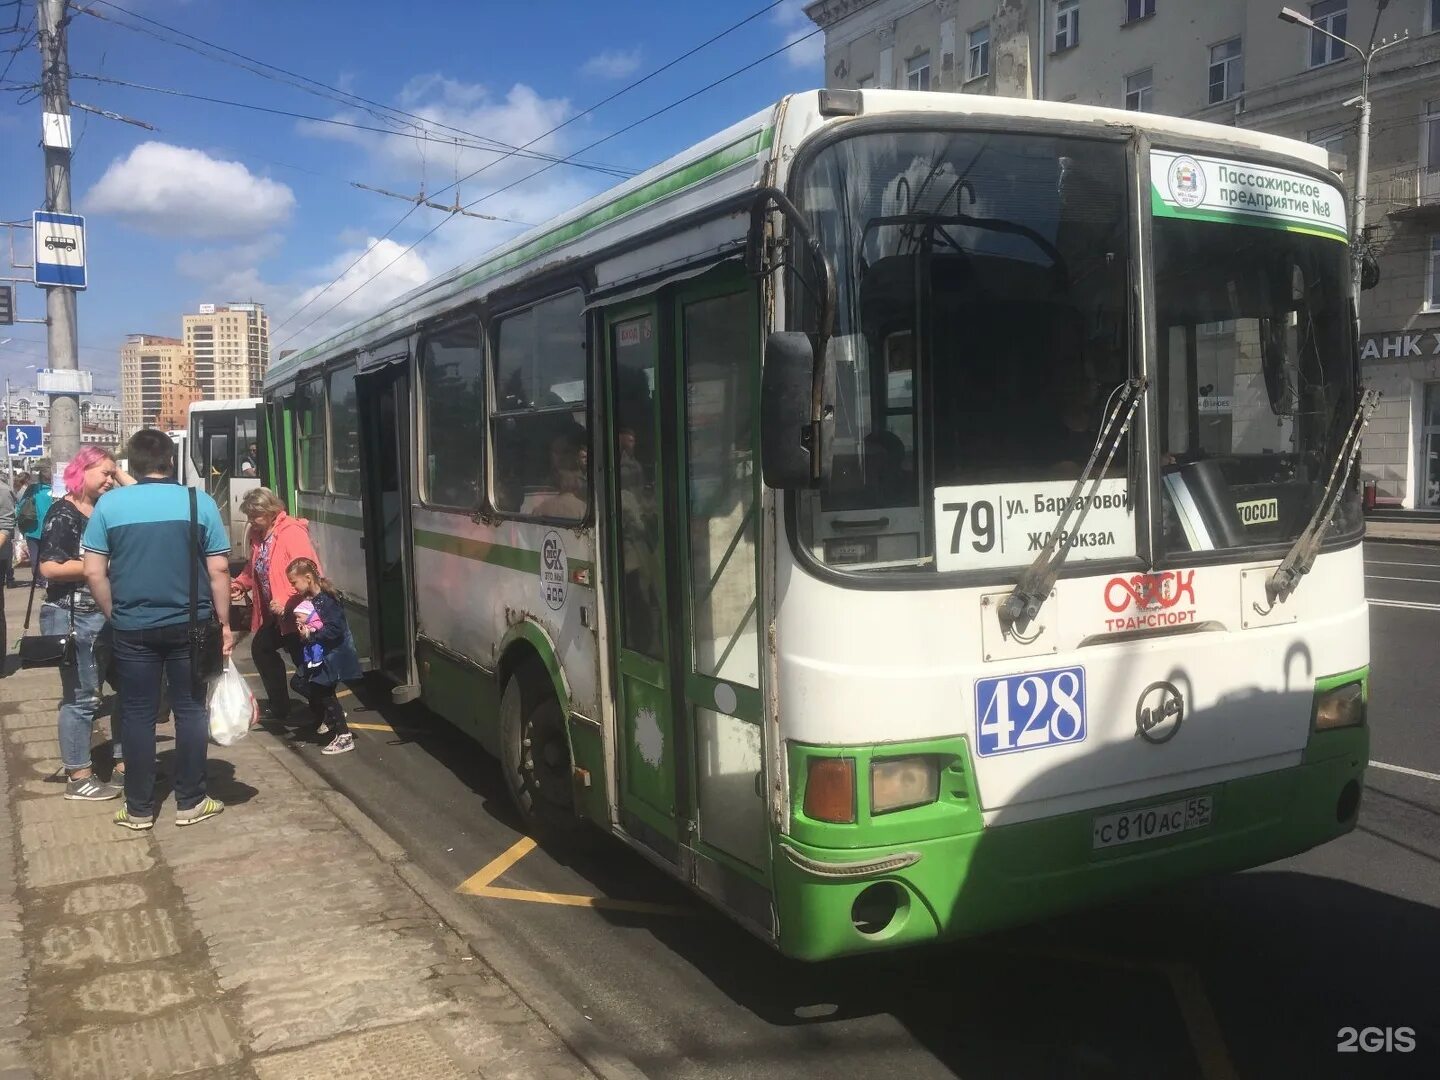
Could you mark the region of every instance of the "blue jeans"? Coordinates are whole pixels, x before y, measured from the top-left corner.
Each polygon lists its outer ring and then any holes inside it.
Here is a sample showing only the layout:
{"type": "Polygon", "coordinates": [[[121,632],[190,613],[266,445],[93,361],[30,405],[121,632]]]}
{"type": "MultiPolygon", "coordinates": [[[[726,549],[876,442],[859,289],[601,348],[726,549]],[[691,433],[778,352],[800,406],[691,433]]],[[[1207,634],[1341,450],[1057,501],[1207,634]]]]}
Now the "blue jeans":
{"type": "MultiPolygon", "coordinates": [[[[81,605],[74,614],[74,630],[76,641],[76,665],[60,668],[62,694],[58,714],[58,735],[63,764],[70,772],[91,767],[91,746],[95,715],[100,702],[100,692],[111,651],[111,631],[103,613],[81,605]]],[[[47,602],[40,609],[40,632],[46,635],[69,633],[71,624],[69,608],[47,602]]],[[[113,723],[113,759],[118,762],[123,756],[118,720],[113,723]]]]}
{"type": "Polygon", "coordinates": [[[176,746],[174,793],[177,809],[186,810],[200,803],[205,798],[208,725],[208,712],[204,687],[197,687],[191,677],[188,622],[150,629],[113,631],[121,726],[126,761],[125,788],[127,806],[132,816],[146,818],[154,816],[156,721],[161,699],[162,682],[168,684],[170,708],[174,718],[176,746]]]}

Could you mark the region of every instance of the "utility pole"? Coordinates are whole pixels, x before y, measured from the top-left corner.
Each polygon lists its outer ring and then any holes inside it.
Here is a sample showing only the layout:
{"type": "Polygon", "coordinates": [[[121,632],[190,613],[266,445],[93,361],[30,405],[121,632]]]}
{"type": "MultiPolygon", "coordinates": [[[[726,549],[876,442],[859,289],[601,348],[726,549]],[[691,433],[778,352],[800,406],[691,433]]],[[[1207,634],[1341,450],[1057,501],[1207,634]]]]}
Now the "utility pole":
{"type": "MultiPolygon", "coordinates": [[[[42,107],[44,115],[45,210],[53,212],[71,213],[71,158],[69,72],[67,39],[69,20],[65,0],[36,0],[41,54],[42,107]]],[[[48,362],[51,371],[79,371],[76,289],[51,286],[46,287],[48,362]]],[[[80,442],[79,394],[73,393],[51,393],[49,420],[50,456],[55,462],[66,462],[78,453],[80,442]]]]}
{"type": "MultiPolygon", "coordinates": [[[[1358,308],[1363,262],[1366,215],[1368,202],[1369,147],[1371,131],[1371,108],[1370,97],[1371,65],[1380,52],[1409,40],[1408,30],[1394,38],[1376,43],[1373,28],[1369,47],[1364,48],[1332,32],[1301,13],[1287,7],[1278,12],[1279,20],[1307,28],[1354,51],[1362,61],[1361,95],[1344,102],[1345,107],[1359,105],[1358,144],[1358,165],[1353,190],[1353,204],[1351,230],[1351,251],[1354,294],[1358,308]]],[[[1389,0],[1382,0],[1376,18],[1377,29],[1380,13],[1386,6],[1389,0]]]]}

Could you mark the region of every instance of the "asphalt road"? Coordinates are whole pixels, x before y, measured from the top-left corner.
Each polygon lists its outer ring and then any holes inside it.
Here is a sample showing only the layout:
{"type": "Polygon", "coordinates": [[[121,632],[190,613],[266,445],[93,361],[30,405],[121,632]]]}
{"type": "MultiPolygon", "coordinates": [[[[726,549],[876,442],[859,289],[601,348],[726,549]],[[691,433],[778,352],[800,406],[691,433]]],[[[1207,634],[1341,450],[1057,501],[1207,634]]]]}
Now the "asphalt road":
{"type": "MultiPolygon", "coordinates": [[[[1226,1077],[1440,1076],[1440,663],[1440,546],[1369,544],[1366,550],[1367,591],[1372,598],[1372,761],[1361,817],[1356,831],[1331,845],[1249,872],[1197,882],[975,943],[818,965],[792,964],[712,912],[620,844],[601,837],[580,850],[528,852],[493,881],[504,889],[618,899],[614,907],[568,906],[508,894],[466,897],[547,984],[563,994],[653,1077],[715,1079],[786,1074],[821,1077],[1226,1077]],[[1364,1050],[1377,1036],[1346,1038],[1346,1028],[1413,1028],[1414,1050],[1364,1050]],[[663,913],[626,910],[626,901],[664,905],[663,913]]],[[[439,880],[458,887],[522,841],[496,765],[467,740],[414,706],[365,708],[386,698],[363,689],[351,706],[351,721],[376,727],[357,731],[357,753],[326,759],[310,744],[295,749],[357,802],[439,880]]]]}

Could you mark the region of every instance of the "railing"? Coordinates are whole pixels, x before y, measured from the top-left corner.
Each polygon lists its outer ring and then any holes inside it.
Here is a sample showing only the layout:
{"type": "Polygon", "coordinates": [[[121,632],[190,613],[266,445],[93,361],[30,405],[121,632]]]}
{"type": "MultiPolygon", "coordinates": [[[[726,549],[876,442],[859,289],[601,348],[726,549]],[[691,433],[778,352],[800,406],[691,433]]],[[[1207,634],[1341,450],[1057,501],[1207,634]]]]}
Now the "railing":
{"type": "Polygon", "coordinates": [[[1372,171],[1369,187],[1369,201],[1379,209],[1391,214],[1417,211],[1422,208],[1440,210],[1440,166],[1410,166],[1398,169],[1372,171]]]}

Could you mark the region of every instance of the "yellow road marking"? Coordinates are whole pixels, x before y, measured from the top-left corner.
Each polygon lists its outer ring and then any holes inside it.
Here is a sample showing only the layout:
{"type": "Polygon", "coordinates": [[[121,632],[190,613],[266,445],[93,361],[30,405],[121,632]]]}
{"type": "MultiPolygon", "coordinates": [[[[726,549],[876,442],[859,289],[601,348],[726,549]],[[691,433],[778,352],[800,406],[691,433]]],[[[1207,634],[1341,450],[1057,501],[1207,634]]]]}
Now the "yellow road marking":
{"type": "Polygon", "coordinates": [[[395,733],[395,729],[390,725],[382,722],[378,723],[361,722],[347,721],[347,727],[354,729],[395,733]]]}
{"type": "Polygon", "coordinates": [[[538,891],[485,885],[477,888],[462,888],[467,894],[490,898],[514,900],[535,903],[609,910],[616,910],[659,915],[686,916],[695,914],[693,909],[673,905],[573,894],[560,894],[538,891]]]}
{"type": "Polygon", "coordinates": [[[1005,945],[987,946],[982,942],[973,942],[970,947],[983,951],[1039,959],[1046,959],[1148,974],[1163,974],[1166,978],[1190,1039],[1192,1049],[1205,1080],[1236,1080],[1237,1076],[1225,1043],[1222,1029],[1209,1000],[1199,971],[1189,964],[1178,962],[1148,961],[1062,947],[1054,948],[1005,945]]]}
{"type": "Polygon", "coordinates": [[[1238,1076],[1228,1053],[1221,1026],[1210,1002],[1199,971],[1188,964],[1175,963],[1166,965],[1166,974],[1190,1036],[1191,1042],[1206,1080],[1234,1080],[1238,1076]]]}
{"type": "Polygon", "coordinates": [[[563,894],[498,886],[491,884],[537,847],[534,838],[523,837],[456,888],[456,892],[486,898],[512,900],[553,905],[665,915],[693,915],[693,909],[674,905],[573,894],[563,894]]]}
{"type": "Polygon", "coordinates": [[[457,887],[457,891],[468,893],[488,886],[495,880],[536,847],[536,841],[528,836],[522,838],[457,887]]]}

